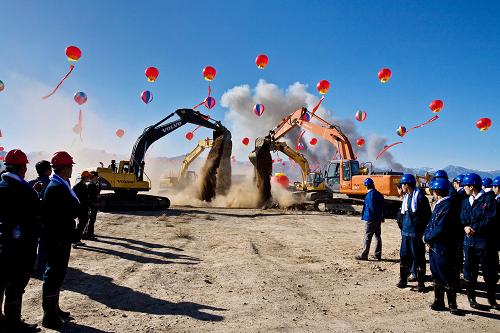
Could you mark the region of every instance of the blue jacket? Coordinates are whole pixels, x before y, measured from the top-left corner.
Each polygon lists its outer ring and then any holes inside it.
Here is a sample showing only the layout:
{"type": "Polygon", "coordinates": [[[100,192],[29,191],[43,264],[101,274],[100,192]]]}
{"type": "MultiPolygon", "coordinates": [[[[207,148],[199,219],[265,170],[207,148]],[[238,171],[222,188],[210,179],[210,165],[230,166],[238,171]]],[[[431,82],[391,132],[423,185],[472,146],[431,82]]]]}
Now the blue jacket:
{"type": "Polygon", "coordinates": [[[375,189],[368,192],[365,198],[362,213],[362,220],[369,222],[382,222],[384,219],[384,209],[385,201],[383,195],[375,189]]]}
{"type": "Polygon", "coordinates": [[[429,221],[431,214],[431,210],[429,202],[427,198],[421,190],[416,199],[416,211],[414,212],[412,211],[411,206],[412,198],[415,192],[410,195],[407,201],[407,208],[406,212],[402,216],[402,236],[418,237],[422,236],[429,221]]]}
{"type": "Polygon", "coordinates": [[[430,245],[431,247],[443,245],[449,247],[454,248],[458,238],[457,229],[462,227],[454,217],[454,203],[452,197],[448,196],[438,203],[433,210],[430,221],[425,230],[424,237],[424,241],[430,245]]]}
{"type": "Polygon", "coordinates": [[[464,235],[464,246],[475,247],[475,248],[484,249],[489,245],[493,245],[495,243],[494,236],[495,228],[496,203],[493,196],[485,194],[483,191],[482,195],[474,201],[472,206],[470,205],[468,197],[464,199],[462,203],[461,220],[463,226],[470,226],[475,232],[473,236],[464,235]]]}
{"type": "Polygon", "coordinates": [[[35,183],[39,182],[38,181],[42,182],[43,186],[42,192],[41,190],[39,193],[40,200],[41,199],[43,199],[44,194],[45,190],[50,182],[50,178],[47,176],[40,176],[28,182],[30,186],[32,186],[33,187],[35,183]]]}

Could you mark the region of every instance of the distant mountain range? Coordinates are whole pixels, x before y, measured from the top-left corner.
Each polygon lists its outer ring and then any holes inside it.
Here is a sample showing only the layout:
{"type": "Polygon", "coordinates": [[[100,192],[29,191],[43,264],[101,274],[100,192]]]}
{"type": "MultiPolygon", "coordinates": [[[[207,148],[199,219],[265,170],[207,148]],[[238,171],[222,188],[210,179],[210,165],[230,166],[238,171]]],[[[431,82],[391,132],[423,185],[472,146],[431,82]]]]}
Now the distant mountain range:
{"type": "MultiPolygon", "coordinates": [[[[475,173],[479,174],[482,177],[489,177],[493,179],[497,176],[500,176],[500,170],[484,171],[477,170],[473,169],[469,169],[464,167],[459,166],[447,165],[444,169],[447,173],[450,179],[455,177],[460,174],[475,173]]],[[[405,168],[403,172],[421,175],[425,175],[426,171],[432,174],[438,169],[427,167],[423,167],[421,168],[405,168]]]]}

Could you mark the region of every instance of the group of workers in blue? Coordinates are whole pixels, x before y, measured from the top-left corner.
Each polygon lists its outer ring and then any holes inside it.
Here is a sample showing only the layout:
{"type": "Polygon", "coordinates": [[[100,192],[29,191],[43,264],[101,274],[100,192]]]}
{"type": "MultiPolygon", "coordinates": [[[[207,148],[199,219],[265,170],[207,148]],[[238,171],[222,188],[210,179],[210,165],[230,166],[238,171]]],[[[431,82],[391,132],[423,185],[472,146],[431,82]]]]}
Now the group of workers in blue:
{"type": "MultiPolygon", "coordinates": [[[[444,296],[446,292],[449,312],[458,316],[463,313],[457,308],[456,295],[462,288],[460,275],[463,271],[463,280],[470,308],[483,309],[476,299],[477,282],[480,267],[486,287],[487,299],[491,308],[500,310],[500,306],[496,301],[496,287],[498,279],[500,240],[500,176],[493,179],[487,177],[482,179],[478,174],[472,173],[459,175],[450,182],[447,173],[443,170],[438,170],[430,182],[429,187],[434,204],[432,209],[423,189],[419,188],[415,177],[411,174],[404,174],[399,181],[398,188],[403,198],[398,217],[398,224],[401,230],[400,265],[398,288],[406,288],[408,284],[408,275],[415,270],[417,285],[415,291],[425,292],[426,265],[425,244],[428,244],[430,268],[434,285],[434,300],[430,306],[432,310],[439,311],[446,310],[444,296]]],[[[363,208],[361,219],[366,221],[363,253],[355,258],[361,260],[368,260],[371,239],[374,234],[377,241],[374,259],[381,260],[382,245],[380,224],[384,219],[384,197],[376,190],[372,179],[368,178],[363,182],[368,191],[363,208]]]]}
{"type": "MultiPolygon", "coordinates": [[[[73,172],[73,158],[66,151],[60,151],[53,154],[51,161],[41,161],[36,164],[38,178],[28,183],[25,179],[28,161],[27,155],[18,148],[8,152],[4,159],[5,169],[1,174],[0,191],[0,333],[13,332],[20,333],[40,331],[37,325],[24,322],[21,317],[23,294],[32,274],[36,272],[36,267],[41,270],[43,280],[42,291],[42,303],[43,313],[42,326],[53,329],[60,329],[65,322],[71,319],[70,313],[62,310],[59,305],[60,292],[68,266],[72,244],[78,243],[82,237],[82,227],[76,228],[75,218],[83,219],[79,223],[84,223],[84,219],[94,215],[92,226],[86,226],[88,240],[93,238],[93,224],[95,220],[96,207],[84,214],[82,202],[85,198],[79,193],[75,193],[69,182],[73,172]]],[[[82,180],[87,180],[91,177],[97,178],[97,173],[92,174],[87,171],[82,180]]]]}

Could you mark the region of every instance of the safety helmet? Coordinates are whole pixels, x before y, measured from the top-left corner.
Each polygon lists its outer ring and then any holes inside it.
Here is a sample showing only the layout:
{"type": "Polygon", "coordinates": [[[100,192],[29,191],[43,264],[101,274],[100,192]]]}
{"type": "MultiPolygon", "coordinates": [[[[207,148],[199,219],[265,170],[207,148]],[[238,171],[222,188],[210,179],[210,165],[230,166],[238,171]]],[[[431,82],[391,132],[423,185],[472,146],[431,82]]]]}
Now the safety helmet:
{"type": "Polygon", "coordinates": [[[93,176],[92,175],[89,171],[85,170],[83,172],[82,170],[81,176],[80,174],[81,178],[89,177],[93,176]]]}
{"type": "Polygon", "coordinates": [[[469,173],[465,175],[461,183],[462,186],[474,186],[481,187],[482,183],[482,179],[481,178],[478,174],[474,173],[469,173]]]}
{"type": "Polygon", "coordinates": [[[7,165],[17,165],[28,164],[29,162],[25,153],[19,149],[13,149],[15,150],[10,150],[6,155],[4,159],[4,163],[7,165]]]}
{"type": "Polygon", "coordinates": [[[464,174],[460,174],[456,176],[453,180],[453,182],[457,182],[457,183],[461,184],[465,175],[464,174]]]}
{"type": "Polygon", "coordinates": [[[448,179],[448,176],[446,171],[444,170],[437,170],[434,175],[434,178],[444,178],[448,179]]]}
{"type": "Polygon", "coordinates": [[[500,186],[500,176],[498,176],[494,178],[492,184],[492,186],[500,186]]]}
{"type": "Polygon", "coordinates": [[[430,185],[430,189],[433,190],[444,190],[449,189],[450,184],[449,183],[448,179],[442,178],[435,178],[431,181],[430,185]]]}
{"type": "Polygon", "coordinates": [[[484,186],[486,188],[491,188],[492,186],[493,180],[491,178],[487,177],[486,177],[482,179],[482,186],[484,186]]]}
{"type": "Polygon", "coordinates": [[[64,151],[55,152],[51,160],[51,163],[53,166],[58,165],[69,165],[76,164],[73,162],[73,158],[66,152],[64,151]]]}
{"type": "Polygon", "coordinates": [[[399,183],[402,184],[408,184],[412,186],[414,186],[416,185],[416,181],[415,177],[411,174],[404,174],[400,180],[399,183]]]}
{"type": "Polygon", "coordinates": [[[366,178],[364,181],[364,186],[373,186],[374,184],[373,180],[370,178],[366,178]]]}

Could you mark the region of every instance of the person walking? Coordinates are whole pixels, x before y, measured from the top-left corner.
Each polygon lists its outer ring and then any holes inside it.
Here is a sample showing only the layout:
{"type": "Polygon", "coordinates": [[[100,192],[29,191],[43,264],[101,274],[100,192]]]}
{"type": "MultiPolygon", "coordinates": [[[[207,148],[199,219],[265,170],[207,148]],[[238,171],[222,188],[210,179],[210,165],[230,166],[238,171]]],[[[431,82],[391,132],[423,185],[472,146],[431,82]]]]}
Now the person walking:
{"type": "Polygon", "coordinates": [[[465,191],[469,197],[465,199],[462,205],[461,220],[465,232],[464,243],[465,264],[464,265],[464,277],[466,281],[467,297],[471,307],[477,309],[481,307],[476,300],[476,289],[479,266],[480,264],[486,285],[488,302],[492,308],[499,310],[500,308],[496,301],[496,284],[498,280],[497,271],[498,262],[497,235],[494,235],[496,214],[496,203],[494,197],[486,194],[482,189],[482,180],[480,176],[474,173],[469,173],[464,176],[462,183],[465,191]]]}
{"type": "Polygon", "coordinates": [[[447,178],[436,178],[431,181],[430,188],[432,194],[436,202],[433,209],[430,221],[426,228],[424,235],[424,240],[429,246],[429,251],[430,267],[434,283],[434,301],[431,306],[431,310],[440,311],[445,310],[444,295],[446,289],[449,310],[453,314],[459,315],[456,300],[456,291],[458,286],[459,276],[454,268],[457,246],[456,247],[457,240],[460,236],[456,231],[460,226],[455,218],[453,211],[454,207],[453,199],[449,196],[450,184],[447,178]]]}
{"type": "Polygon", "coordinates": [[[84,230],[88,224],[89,218],[89,193],[87,185],[88,180],[91,178],[91,173],[85,169],[80,175],[80,181],[73,186],[73,190],[77,196],[80,202],[80,210],[78,218],[77,228],[76,235],[73,245],[74,248],[85,245],[81,240],[83,235],[84,230]]]}
{"type": "Polygon", "coordinates": [[[24,180],[29,162],[25,153],[17,148],[8,152],[4,160],[7,170],[1,175],[0,188],[0,315],[4,296],[5,294],[5,319],[0,330],[7,332],[37,332],[37,325],[25,323],[21,318],[22,308],[22,298],[26,287],[29,281],[36,255],[37,237],[37,219],[41,209],[40,202],[37,192],[24,180]]]}
{"type": "Polygon", "coordinates": [[[94,225],[96,221],[96,218],[98,210],[98,202],[100,191],[98,172],[96,171],[91,171],[91,176],[89,184],[88,182],[89,206],[89,220],[87,226],[84,231],[83,239],[88,240],[98,240],[95,236],[94,229],[94,225]]]}
{"type": "Polygon", "coordinates": [[[397,288],[407,288],[407,271],[414,260],[417,270],[417,292],[425,292],[425,274],[426,270],[425,249],[422,237],[431,215],[431,211],[428,199],[416,185],[416,180],[414,176],[410,174],[404,174],[400,180],[404,194],[401,210],[402,218],[402,225],[401,234],[402,238],[400,250],[400,277],[397,288]]]}
{"type": "Polygon", "coordinates": [[[364,246],[361,255],[356,256],[355,259],[360,260],[368,260],[368,256],[372,238],[375,234],[376,243],[375,256],[375,260],[381,260],[382,252],[381,224],[384,219],[384,209],[385,201],[383,195],[375,189],[374,181],[370,178],[364,179],[364,186],[367,188],[368,192],[365,198],[363,208],[361,215],[362,215],[361,219],[366,222],[365,227],[364,246]]]}
{"type": "Polygon", "coordinates": [[[42,326],[53,329],[59,329],[64,323],[63,319],[68,319],[71,313],[62,311],[59,306],[60,289],[64,281],[69,261],[71,249],[71,244],[75,237],[76,232],[75,221],[80,212],[80,203],[69,182],[72,175],[73,161],[72,157],[65,151],[60,151],[53,154],[51,162],[54,173],[48,186],[45,191],[43,202],[44,210],[43,230],[42,235],[45,242],[47,253],[47,267],[43,277],[42,299],[43,315],[42,326]]]}

